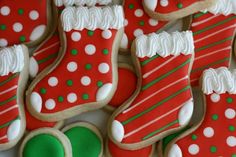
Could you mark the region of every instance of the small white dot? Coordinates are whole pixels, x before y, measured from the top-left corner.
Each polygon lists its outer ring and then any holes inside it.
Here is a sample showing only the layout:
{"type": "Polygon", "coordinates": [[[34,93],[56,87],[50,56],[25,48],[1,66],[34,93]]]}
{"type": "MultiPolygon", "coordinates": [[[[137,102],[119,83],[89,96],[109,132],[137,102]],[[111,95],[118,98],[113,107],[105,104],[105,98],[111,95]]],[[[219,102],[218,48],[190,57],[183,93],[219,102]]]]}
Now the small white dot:
{"type": "Polygon", "coordinates": [[[102,37],[105,39],[110,39],[112,36],[112,32],[109,30],[104,30],[102,33],[102,37]]]}
{"type": "Polygon", "coordinates": [[[154,19],[149,19],[149,24],[152,26],[157,26],[158,25],[158,21],[154,19]]]}
{"type": "Polygon", "coordinates": [[[86,76],[83,76],[81,79],[81,84],[85,86],[86,86],[90,85],[91,81],[90,77],[86,76]]]}
{"type": "Polygon", "coordinates": [[[98,69],[100,73],[105,74],[109,72],[110,68],[108,64],[106,63],[101,63],[100,65],[99,63],[98,69]]]}
{"type": "Polygon", "coordinates": [[[7,6],[3,6],[0,10],[1,14],[4,16],[6,16],[10,14],[10,8],[7,6]]]}
{"type": "Polygon", "coordinates": [[[204,129],[203,133],[205,137],[210,138],[214,136],[214,129],[210,127],[208,127],[204,129]]]}
{"type": "Polygon", "coordinates": [[[195,155],[199,153],[199,146],[195,144],[193,144],[189,146],[188,150],[191,155],[195,155]]]}
{"type": "Polygon", "coordinates": [[[137,10],[136,9],[134,13],[136,17],[140,17],[143,16],[144,12],[142,11],[144,10],[138,9],[137,10]]]}
{"type": "Polygon", "coordinates": [[[48,99],[45,103],[45,105],[46,109],[51,110],[53,110],[55,108],[56,104],[54,100],[52,99],[48,99]]]}
{"type": "Polygon", "coordinates": [[[71,37],[72,41],[77,42],[81,39],[81,34],[78,32],[73,32],[71,35],[71,37]]]}
{"type": "Polygon", "coordinates": [[[220,101],[220,95],[215,93],[214,93],[210,96],[212,102],[214,102],[215,103],[220,101]]]}
{"type": "Polygon", "coordinates": [[[21,23],[17,22],[18,23],[14,23],[13,26],[13,30],[16,32],[21,32],[23,28],[23,25],[21,23]]]}
{"type": "Polygon", "coordinates": [[[161,0],[160,3],[162,7],[164,7],[168,6],[169,2],[168,0],[161,0]]]}
{"type": "Polygon", "coordinates": [[[31,12],[30,10],[29,16],[31,20],[37,20],[39,18],[39,14],[38,11],[34,10],[32,10],[31,12]]]}
{"type": "Polygon", "coordinates": [[[58,82],[58,79],[55,77],[50,77],[48,80],[48,82],[49,86],[53,87],[57,86],[58,82]]]}
{"type": "Polygon", "coordinates": [[[134,36],[137,37],[143,34],[143,30],[140,29],[136,29],[134,32],[134,36]]]}
{"type": "Polygon", "coordinates": [[[67,95],[67,101],[71,103],[73,103],[77,101],[77,95],[75,93],[71,93],[67,95]]]}
{"type": "Polygon", "coordinates": [[[128,25],[128,21],[129,20],[125,19],[124,24],[126,27],[128,25]]]}
{"type": "Polygon", "coordinates": [[[0,47],[5,47],[9,44],[8,43],[6,39],[0,39],[0,47]]]}
{"type": "Polygon", "coordinates": [[[70,72],[75,72],[76,71],[78,67],[76,62],[71,62],[67,64],[67,70],[70,72]]]}
{"type": "Polygon", "coordinates": [[[235,118],[236,114],[235,110],[234,109],[230,109],[230,108],[225,111],[225,116],[227,119],[231,119],[235,118]]]}
{"type": "Polygon", "coordinates": [[[89,55],[93,55],[96,51],[96,47],[94,45],[90,44],[86,45],[85,49],[85,53],[89,55]]]}
{"type": "Polygon", "coordinates": [[[235,147],[236,145],[236,137],[232,136],[229,136],[226,140],[227,145],[230,147],[235,147]]]}

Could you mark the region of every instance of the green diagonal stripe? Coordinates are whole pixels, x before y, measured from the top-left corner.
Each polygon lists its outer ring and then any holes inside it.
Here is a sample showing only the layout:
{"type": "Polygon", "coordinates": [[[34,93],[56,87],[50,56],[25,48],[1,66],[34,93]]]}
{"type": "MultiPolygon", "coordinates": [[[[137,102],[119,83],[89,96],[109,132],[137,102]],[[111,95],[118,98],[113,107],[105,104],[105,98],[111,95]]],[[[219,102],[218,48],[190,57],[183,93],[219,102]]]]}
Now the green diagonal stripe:
{"type": "Polygon", "coordinates": [[[0,102],[0,106],[1,106],[11,101],[16,99],[17,97],[15,94],[14,96],[2,102],[0,102]]]}
{"type": "Polygon", "coordinates": [[[17,117],[14,119],[0,126],[0,130],[1,129],[8,126],[14,121],[18,119],[20,119],[19,115],[18,117],[17,117]]]}
{"type": "Polygon", "coordinates": [[[184,63],[173,69],[167,73],[163,75],[160,77],[159,77],[147,84],[142,87],[142,90],[145,90],[157,83],[163,79],[167,77],[178,70],[183,67],[187,64],[190,63],[191,59],[189,59],[184,62],[184,63]]]}
{"type": "Polygon", "coordinates": [[[127,120],[122,122],[123,125],[125,125],[131,122],[145,114],[153,110],[157,107],[163,104],[171,99],[184,92],[191,88],[190,86],[186,86],[186,87],[169,96],[170,97],[167,97],[156,104],[147,109],[140,113],[132,117],[127,120]]]}
{"type": "Polygon", "coordinates": [[[57,55],[57,53],[53,54],[52,54],[45,58],[36,62],[38,62],[38,64],[41,64],[51,59],[56,57],[57,55]]]}
{"type": "Polygon", "coordinates": [[[159,57],[159,55],[156,55],[152,57],[142,62],[141,61],[141,66],[144,66],[155,59],[159,57]]]}
{"type": "Polygon", "coordinates": [[[195,19],[200,17],[208,13],[208,12],[203,13],[205,12],[201,12],[196,14],[192,17],[195,19]]]}
{"type": "Polygon", "coordinates": [[[142,138],[142,140],[145,140],[149,138],[162,131],[168,128],[169,127],[174,125],[178,123],[180,121],[176,120],[172,122],[157,130],[149,134],[142,138]]]}
{"type": "Polygon", "coordinates": [[[5,80],[1,82],[0,81],[0,86],[4,86],[3,85],[17,77],[19,74],[20,73],[15,73],[17,74],[12,75],[5,80]]]}

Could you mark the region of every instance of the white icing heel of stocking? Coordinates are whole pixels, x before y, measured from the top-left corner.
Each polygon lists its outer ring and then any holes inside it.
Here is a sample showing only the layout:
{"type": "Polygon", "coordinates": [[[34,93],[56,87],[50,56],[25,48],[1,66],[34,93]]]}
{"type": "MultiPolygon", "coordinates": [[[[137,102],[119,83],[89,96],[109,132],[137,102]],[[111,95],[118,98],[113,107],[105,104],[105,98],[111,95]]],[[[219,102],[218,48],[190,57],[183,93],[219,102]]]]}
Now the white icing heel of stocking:
{"type": "Polygon", "coordinates": [[[30,99],[30,103],[31,103],[33,108],[38,112],[40,113],[42,109],[42,99],[40,95],[36,92],[33,92],[31,95],[30,99]]]}
{"type": "Polygon", "coordinates": [[[124,127],[123,126],[119,121],[115,120],[112,122],[111,131],[112,135],[114,139],[118,142],[121,142],[123,140],[124,136],[124,127]]]}
{"type": "Polygon", "coordinates": [[[179,122],[180,126],[186,125],[190,120],[192,116],[194,107],[193,102],[193,100],[189,100],[181,109],[178,115],[179,122]]]}
{"type": "Polygon", "coordinates": [[[129,48],[128,47],[128,38],[126,34],[127,33],[124,33],[121,41],[120,48],[125,49],[129,48]]]}
{"type": "Polygon", "coordinates": [[[155,11],[155,10],[157,6],[158,0],[144,0],[144,3],[146,7],[150,10],[155,11]]]}
{"type": "Polygon", "coordinates": [[[42,37],[43,34],[45,33],[46,27],[45,25],[40,25],[35,28],[34,29],[31,34],[30,36],[30,40],[33,41],[37,40],[42,37]]]}
{"type": "Polygon", "coordinates": [[[111,83],[106,83],[108,84],[105,84],[101,87],[98,89],[96,96],[96,101],[101,101],[107,98],[111,91],[113,86],[111,83]]]}
{"type": "Polygon", "coordinates": [[[7,133],[7,137],[9,141],[11,141],[15,139],[19,136],[21,128],[21,120],[17,119],[19,120],[16,120],[10,124],[10,126],[8,128],[7,133]]]}
{"type": "Polygon", "coordinates": [[[29,63],[29,74],[31,78],[33,78],[37,75],[39,68],[38,64],[34,57],[31,57],[29,63]]]}
{"type": "Polygon", "coordinates": [[[182,152],[180,148],[177,144],[173,144],[175,145],[172,145],[171,149],[169,150],[168,157],[182,157],[182,152]]]}

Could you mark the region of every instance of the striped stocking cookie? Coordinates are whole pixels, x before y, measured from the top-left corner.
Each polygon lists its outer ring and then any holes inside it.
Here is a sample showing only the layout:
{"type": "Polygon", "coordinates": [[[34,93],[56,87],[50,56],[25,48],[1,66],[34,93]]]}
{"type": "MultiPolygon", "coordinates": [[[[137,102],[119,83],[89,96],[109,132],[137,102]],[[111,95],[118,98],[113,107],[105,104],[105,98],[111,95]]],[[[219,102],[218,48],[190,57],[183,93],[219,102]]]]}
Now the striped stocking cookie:
{"type": "Polygon", "coordinates": [[[195,58],[190,78],[191,78],[191,86],[199,86],[199,79],[203,71],[208,68],[217,68],[223,66],[229,67],[230,60],[232,48],[236,27],[236,0],[218,0],[215,6],[209,9],[209,11],[205,13],[198,13],[193,15],[193,22],[191,26],[191,31],[192,29],[194,35],[195,53],[195,58]]]}
{"type": "Polygon", "coordinates": [[[22,137],[25,130],[25,119],[23,107],[24,102],[23,97],[24,89],[26,85],[28,77],[28,49],[23,45],[19,45],[0,49],[0,150],[8,149],[14,146],[20,139],[22,137]]]}
{"type": "Polygon", "coordinates": [[[62,41],[64,42],[60,53],[62,54],[53,67],[50,68],[41,75],[30,85],[27,96],[27,106],[32,115],[34,115],[39,119],[47,121],[56,121],[71,117],[83,112],[100,108],[107,104],[114,94],[117,84],[117,67],[116,63],[118,48],[117,44],[120,42],[124,20],[122,7],[114,5],[110,7],[93,7],[89,8],[85,7],[68,7],[64,9],[61,15],[62,27],[60,30],[63,37],[62,41]]]}
{"type": "Polygon", "coordinates": [[[33,46],[39,43],[45,36],[49,30],[49,27],[51,19],[51,0],[38,0],[31,3],[27,0],[0,0],[0,20],[1,18],[0,25],[0,47],[10,46],[14,44],[25,43],[30,46],[33,46]]]}
{"type": "Polygon", "coordinates": [[[179,129],[186,125],[189,121],[192,115],[193,110],[193,106],[191,88],[189,84],[189,74],[193,57],[194,48],[193,41],[192,32],[186,31],[188,32],[174,32],[172,35],[165,32],[158,34],[153,33],[149,35],[143,35],[137,38],[132,48],[133,55],[136,56],[138,76],[141,78],[138,84],[140,88],[140,91],[137,97],[133,99],[125,105],[119,110],[114,113],[110,121],[110,125],[109,135],[110,139],[122,148],[133,149],[139,149],[157,142],[160,138],[167,135],[174,130],[179,129]]]}
{"type": "Polygon", "coordinates": [[[235,120],[236,116],[236,108],[235,104],[236,96],[236,71],[230,72],[226,67],[222,67],[217,69],[209,69],[203,72],[202,89],[204,94],[205,100],[205,104],[204,111],[205,115],[201,124],[196,130],[186,137],[179,140],[174,144],[172,146],[169,151],[169,157],[186,157],[190,156],[203,157],[203,156],[212,157],[220,156],[225,157],[232,157],[236,156],[236,129],[235,131],[236,124],[235,120]]]}

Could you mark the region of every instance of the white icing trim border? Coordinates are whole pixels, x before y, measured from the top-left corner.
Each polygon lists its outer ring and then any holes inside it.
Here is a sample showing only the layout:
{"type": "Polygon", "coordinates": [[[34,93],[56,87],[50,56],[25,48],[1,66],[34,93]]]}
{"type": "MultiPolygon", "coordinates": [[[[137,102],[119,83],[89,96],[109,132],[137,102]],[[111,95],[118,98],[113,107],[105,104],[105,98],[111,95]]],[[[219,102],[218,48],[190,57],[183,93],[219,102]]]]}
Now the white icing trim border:
{"type": "Polygon", "coordinates": [[[1,49],[0,50],[0,76],[4,76],[9,74],[10,72],[12,73],[16,73],[22,71],[24,66],[24,58],[23,47],[20,45],[14,45],[14,46],[1,49]]]}
{"type": "Polygon", "coordinates": [[[217,69],[211,69],[213,68],[208,69],[203,72],[202,83],[202,90],[206,95],[211,94],[214,92],[218,94],[222,94],[227,92],[231,94],[236,94],[236,69],[232,72],[230,72],[226,67],[222,67],[217,69]]]}
{"type": "Polygon", "coordinates": [[[212,7],[208,9],[209,12],[213,14],[222,14],[226,16],[230,15],[231,14],[236,14],[236,1],[234,0],[216,0],[216,4],[212,7]]]}
{"type": "Polygon", "coordinates": [[[194,52],[194,48],[193,33],[190,31],[187,31],[183,32],[174,32],[170,34],[166,32],[163,32],[159,34],[153,33],[152,33],[148,35],[142,35],[136,38],[135,43],[136,41],[136,55],[141,58],[146,57],[151,57],[157,54],[163,57],[166,57],[172,55],[177,56],[181,54],[188,55],[188,54],[192,54],[194,52]]]}
{"type": "Polygon", "coordinates": [[[86,29],[91,30],[100,29],[104,30],[111,29],[119,29],[123,27],[124,25],[124,18],[123,7],[118,5],[112,5],[114,6],[98,7],[90,7],[92,8],[84,7],[66,7],[63,11],[61,15],[62,26],[63,26],[64,31],[68,32],[72,30],[72,29],[77,30],[81,30],[86,29]]]}
{"type": "Polygon", "coordinates": [[[95,6],[96,4],[101,5],[107,5],[113,1],[111,0],[54,0],[55,5],[58,7],[60,7],[64,5],[65,6],[74,6],[72,5],[81,6],[85,5],[90,6],[95,6]]]}

